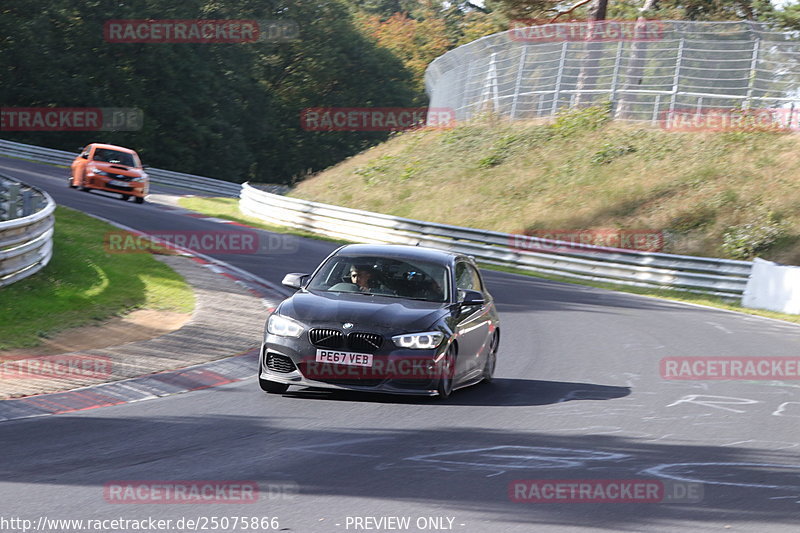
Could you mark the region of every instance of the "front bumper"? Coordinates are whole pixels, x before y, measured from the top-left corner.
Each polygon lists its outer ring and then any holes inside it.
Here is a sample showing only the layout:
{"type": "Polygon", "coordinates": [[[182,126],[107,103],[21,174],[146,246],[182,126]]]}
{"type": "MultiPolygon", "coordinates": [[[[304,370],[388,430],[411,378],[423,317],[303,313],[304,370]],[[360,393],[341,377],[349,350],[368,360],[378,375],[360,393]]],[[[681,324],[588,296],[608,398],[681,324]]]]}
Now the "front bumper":
{"type": "Polygon", "coordinates": [[[148,182],[136,182],[117,179],[112,179],[104,176],[94,175],[89,177],[89,186],[94,189],[124,194],[137,197],[145,197],[148,192],[149,186],[148,182]],[[113,181],[121,182],[119,185],[110,183],[113,181]]]}
{"type": "Polygon", "coordinates": [[[260,378],[283,384],[326,389],[387,393],[401,395],[437,396],[438,370],[444,357],[442,348],[435,350],[412,350],[396,348],[392,345],[373,354],[373,366],[368,369],[346,365],[316,362],[317,347],[304,338],[290,338],[267,335],[260,352],[261,364],[260,378]]]}

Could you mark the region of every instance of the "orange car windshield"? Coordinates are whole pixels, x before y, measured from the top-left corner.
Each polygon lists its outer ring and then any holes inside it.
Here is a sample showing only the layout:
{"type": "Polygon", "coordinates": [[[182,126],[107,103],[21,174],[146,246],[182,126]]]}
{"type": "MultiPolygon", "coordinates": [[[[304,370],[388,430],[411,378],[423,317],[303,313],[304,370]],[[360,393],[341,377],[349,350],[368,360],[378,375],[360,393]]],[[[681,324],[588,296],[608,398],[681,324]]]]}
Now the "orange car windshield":
{"type": "Polygon", "coordinates": [[[114,164],[118,164],[131,167],[136,167],[137,165],[132,154],[109,149],[104,149],[98,148],[95,152],[93,160],[98,161],[106,162],[114,164]]]}

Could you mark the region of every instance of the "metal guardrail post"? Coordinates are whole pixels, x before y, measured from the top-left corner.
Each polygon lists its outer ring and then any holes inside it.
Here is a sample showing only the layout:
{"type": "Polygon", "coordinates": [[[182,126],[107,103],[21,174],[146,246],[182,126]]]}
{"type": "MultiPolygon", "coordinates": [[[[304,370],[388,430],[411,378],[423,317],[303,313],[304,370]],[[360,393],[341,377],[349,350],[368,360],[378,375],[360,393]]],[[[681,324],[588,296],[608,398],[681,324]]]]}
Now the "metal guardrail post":
{"type": "Polygon", "coordinates": [[[658,122],[658,117],[660,106],[661,94],[656,94],[655,99],[651,121],[651,123],[654,127],[658,122]]]}
{"type": "Polygon", "coordinates": [[[23,191],[22,196],[22,216],[26,216],[32,214],[34,211],[35,200],[34,199],[33,191],[29,190],[23,191]]]}
{"type": "Polygon", "coordinates": [[[520,58],[518,66],[518,70],[516,79],[514,96],[513,97],[510,115],[513,121],[516,117],[516,113],[518,102],[520,88],[522,81],[523,71],[526,57],[527,49],[526,45],[522,45],[521,48],[520,58]]]}
{"type": "Polygon", "coordinates": [[[484,87],[478,107],[478,111],[482,113],[484,103],[491,98],[492,106],[492,112],[496,114],[499,110],[499,101],[496,62],[496,52],[491,55],[489,67],[484,83],[484,87]]]}
{"type": "Polygon", "coordinates": [[[553,102],[551,110],[551,115],[553,115],[557,112],[560,95],[562,80],[568,46],[568,41],[564,41],[562,44],[562,48],[555,85],[555,89],[553,98],[553,102]]]}
{"type": "Polygon", "coordinates": [[[5,215],[7,211],[7,207],[5,207],[7,202],[6,197],[7,193],[7,189],[4,180],[0,179],[0,221],[6,220],[5,215]]]}
{"type": "Polygon", "coordinates": [[[673,85],[670,102],[669,111],[671,115],[674,111],[679,90],[680,77],[682,60],[683,60],[683,50],[685,42],[685,38],[681,37],[679,45],[678,52],[673,80],[673,85]]]}
{"type": "Polygon", "coordinates": [[[616,96],[620,66],[622,54],[623,46],[623,42],[621,39],[618,43],[616,55],[613,69],[612,76],[610,91],[610,99],[612,107],[612,115],[614,111],[613,107],[616,105],[616,96]]]}
{"type": "Polygon", "coordinates": [[[3,220],[11,220],[19,217],[19,201],[21,184],[17,183],[11,183],[6,186],[6,200],[5,202],[6,206],[5,211],[3,214],[3,220]]]}
{"type": "Polygon", "coordinates": [[[758,59],[760,47],[760,39],[757,35],[754,41],[750,67],[750,72],[748,78],[748,88],[745,102],[743,107],[748,110],[751,106],[751,100],[754,89],[756,79],[758,59]]]}

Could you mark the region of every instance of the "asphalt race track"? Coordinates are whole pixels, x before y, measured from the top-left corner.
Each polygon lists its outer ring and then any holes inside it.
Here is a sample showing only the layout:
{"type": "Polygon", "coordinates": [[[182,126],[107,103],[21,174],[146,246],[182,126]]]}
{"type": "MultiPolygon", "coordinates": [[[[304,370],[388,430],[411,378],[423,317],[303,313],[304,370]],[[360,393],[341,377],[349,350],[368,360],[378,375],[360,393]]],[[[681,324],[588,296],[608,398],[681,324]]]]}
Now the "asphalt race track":
{"type": "MultiPolygon", "coordinates": [[[[391,531],[527,532],[554,531],[796,531],[800,520],[800,380],[768,381],[669,380],[661,377],[660,361],[669,357],[799,357],[800,326],[738,314],[491,271],[483,271],[503,321],[496,382],[458,391],[448,401],[295,390],[280,396],[262,394],[254,378],[226,386],[90,411],[0,423],[0,498],[3,518],[39,519],[170,519],[168,531],[214,530],[211,518],[227,518],[225,531],[235,531],[233,517],[278,517],[247,531],[280,530],[298,532],[391,531]],[[109,488],[133,480],[168,484],[183,480],[259,484],[258,502],[230,502],[221,497],[204,504],[121,503],[109,495],[109,488]],[[581,480],[585,483],[623,484],[635,478],[660,483],[666,502],[579,501],[550,495],[546,502],[514,501],[516,481],[581,480]]],[[[220,225],[169,211],[154,203],[121,202],[116,195],[67,189],[65,169],[10,159],[0,159],[0,170],[49,191],[57,203],[143,230],[214,230],[220,225]]],[[[291,245],[257,254],[214,256],[276,284],[286,272],[310,270],[337,245],[328,242],[289,237],[291,245]]],[[[151,192],[181,194],[155,186],[151,192]]]]}

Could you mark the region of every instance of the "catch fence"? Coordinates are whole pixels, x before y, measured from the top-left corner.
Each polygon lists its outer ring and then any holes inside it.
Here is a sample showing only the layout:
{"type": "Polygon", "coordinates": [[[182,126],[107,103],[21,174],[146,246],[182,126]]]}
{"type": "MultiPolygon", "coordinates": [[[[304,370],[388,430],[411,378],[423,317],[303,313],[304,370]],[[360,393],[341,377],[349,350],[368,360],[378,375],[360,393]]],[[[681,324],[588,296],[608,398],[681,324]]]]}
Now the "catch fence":
{"type": "Polygon", "coordinates": [[[518,27],[474,41],[448,52],[431,63],[426,72],[426,86],[432,108],[454,109],[456,120],[463,121],[489,112],[512,120],[554,116],[561,109],[610,102],[614,118],[655,124],[676,112],[702,112],[709,109],[782,109],[781,119],[796,125],[800,118],[800,35],[796,32],[774,31],[760,23],[730,22],[649,21],[606,21],[598,23],[568,23],[518,27]]]}

